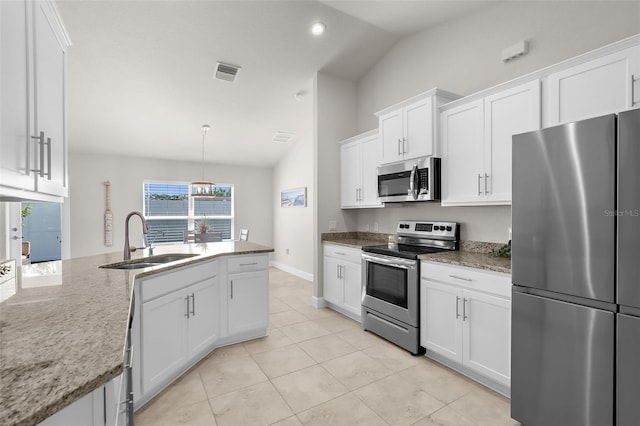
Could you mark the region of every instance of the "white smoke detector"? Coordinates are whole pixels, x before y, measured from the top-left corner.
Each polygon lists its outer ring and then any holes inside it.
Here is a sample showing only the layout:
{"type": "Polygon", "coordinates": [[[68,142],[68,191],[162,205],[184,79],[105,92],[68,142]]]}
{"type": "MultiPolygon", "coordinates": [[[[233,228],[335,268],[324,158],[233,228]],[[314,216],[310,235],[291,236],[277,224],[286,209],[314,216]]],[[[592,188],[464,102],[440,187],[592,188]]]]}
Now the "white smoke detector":
{"type": "Polygon", "coordinates": [[[218,62],[217,63],[213,78],[217,79],[231,82],[235,82],[237,75],[242,67],[234,65],[218,62]]]}
{"type": "Polygon", "coordinates": [[[278,131],[274,134],[273,138],[273,142],[280,143],[287,143],[291,142],[296,135],[295,134],[278,131]]]}

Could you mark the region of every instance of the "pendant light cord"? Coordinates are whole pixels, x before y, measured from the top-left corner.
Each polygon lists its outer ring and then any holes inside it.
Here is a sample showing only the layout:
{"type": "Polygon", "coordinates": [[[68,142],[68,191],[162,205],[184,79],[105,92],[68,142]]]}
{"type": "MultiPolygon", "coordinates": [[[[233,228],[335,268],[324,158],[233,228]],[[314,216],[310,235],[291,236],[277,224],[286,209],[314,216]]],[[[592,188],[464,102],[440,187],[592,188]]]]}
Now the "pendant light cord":
{"type": "Polygon", "coordinates": [[[206,124],[202,126],[203,137],[202,135],[202,181],[204,181],[204,152],[205,138],[210,126],[206,124]]]}

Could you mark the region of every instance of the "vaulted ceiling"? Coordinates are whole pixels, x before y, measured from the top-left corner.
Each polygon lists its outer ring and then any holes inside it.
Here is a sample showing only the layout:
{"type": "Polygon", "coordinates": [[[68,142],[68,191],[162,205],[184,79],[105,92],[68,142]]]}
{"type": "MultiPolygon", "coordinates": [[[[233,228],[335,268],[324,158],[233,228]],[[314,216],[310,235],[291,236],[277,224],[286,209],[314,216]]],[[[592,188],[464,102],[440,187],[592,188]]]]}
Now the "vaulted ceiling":
{"type": "Polygon", "coordinates": [[[140,1],[82,0],[58,0],[58,7],[73,44],[69,52],[68,71],[68,127],[70,151],[114,154],[200,162],[202,143],[201,125],[208,124],[212,127],[205,139],[205,161],[216,163],[273,166],[300,139],[313,137],[313,76],[319,70],[356,82],[402,37],[459,16],[493,5],[494,1],[318,1],[296,0],[236,1],[196,0],[140,1]],[[241,69],[234,83],[212,79],[217,61],[238,65],[241,69]],[[308,29],[316,21],[324,22],[328,31],[321,37],[313,37],[308,29]],[[291,143],[278,143],[271,140],[276,132],[296,134],[291,143]]]}

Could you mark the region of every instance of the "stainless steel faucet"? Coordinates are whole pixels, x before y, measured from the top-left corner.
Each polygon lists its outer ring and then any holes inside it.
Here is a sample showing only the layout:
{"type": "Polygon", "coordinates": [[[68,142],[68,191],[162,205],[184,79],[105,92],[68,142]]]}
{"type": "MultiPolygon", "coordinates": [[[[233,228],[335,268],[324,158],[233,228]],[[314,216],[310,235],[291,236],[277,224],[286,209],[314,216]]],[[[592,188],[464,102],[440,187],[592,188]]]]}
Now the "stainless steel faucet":
{"type": "Polygon", "coordinates": [[[141,219],[143,230],[143,235],[145,247],[148,245],[147,241],[148,227],[145,218],[140,212],[134,211],[127,215],[125,222],[125,234],[124,253],[123,260],[131,260],[131,252],[135,250],[135,248],[131,249],[129,241],[129,221],[132,216],[136,215],[141,219]]]}

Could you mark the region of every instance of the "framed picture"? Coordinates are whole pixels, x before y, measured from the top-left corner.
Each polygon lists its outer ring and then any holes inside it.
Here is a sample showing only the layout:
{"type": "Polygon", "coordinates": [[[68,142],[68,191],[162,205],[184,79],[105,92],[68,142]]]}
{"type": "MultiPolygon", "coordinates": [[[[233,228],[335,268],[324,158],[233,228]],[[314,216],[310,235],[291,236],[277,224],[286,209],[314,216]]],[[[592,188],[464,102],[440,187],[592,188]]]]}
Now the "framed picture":
{"type": "Polygon", "coordinates": [[[306,207],[306,187],[301,187],[303,188],[298,188],[286,190],[281,192],[281,207],[306,207]]]}

